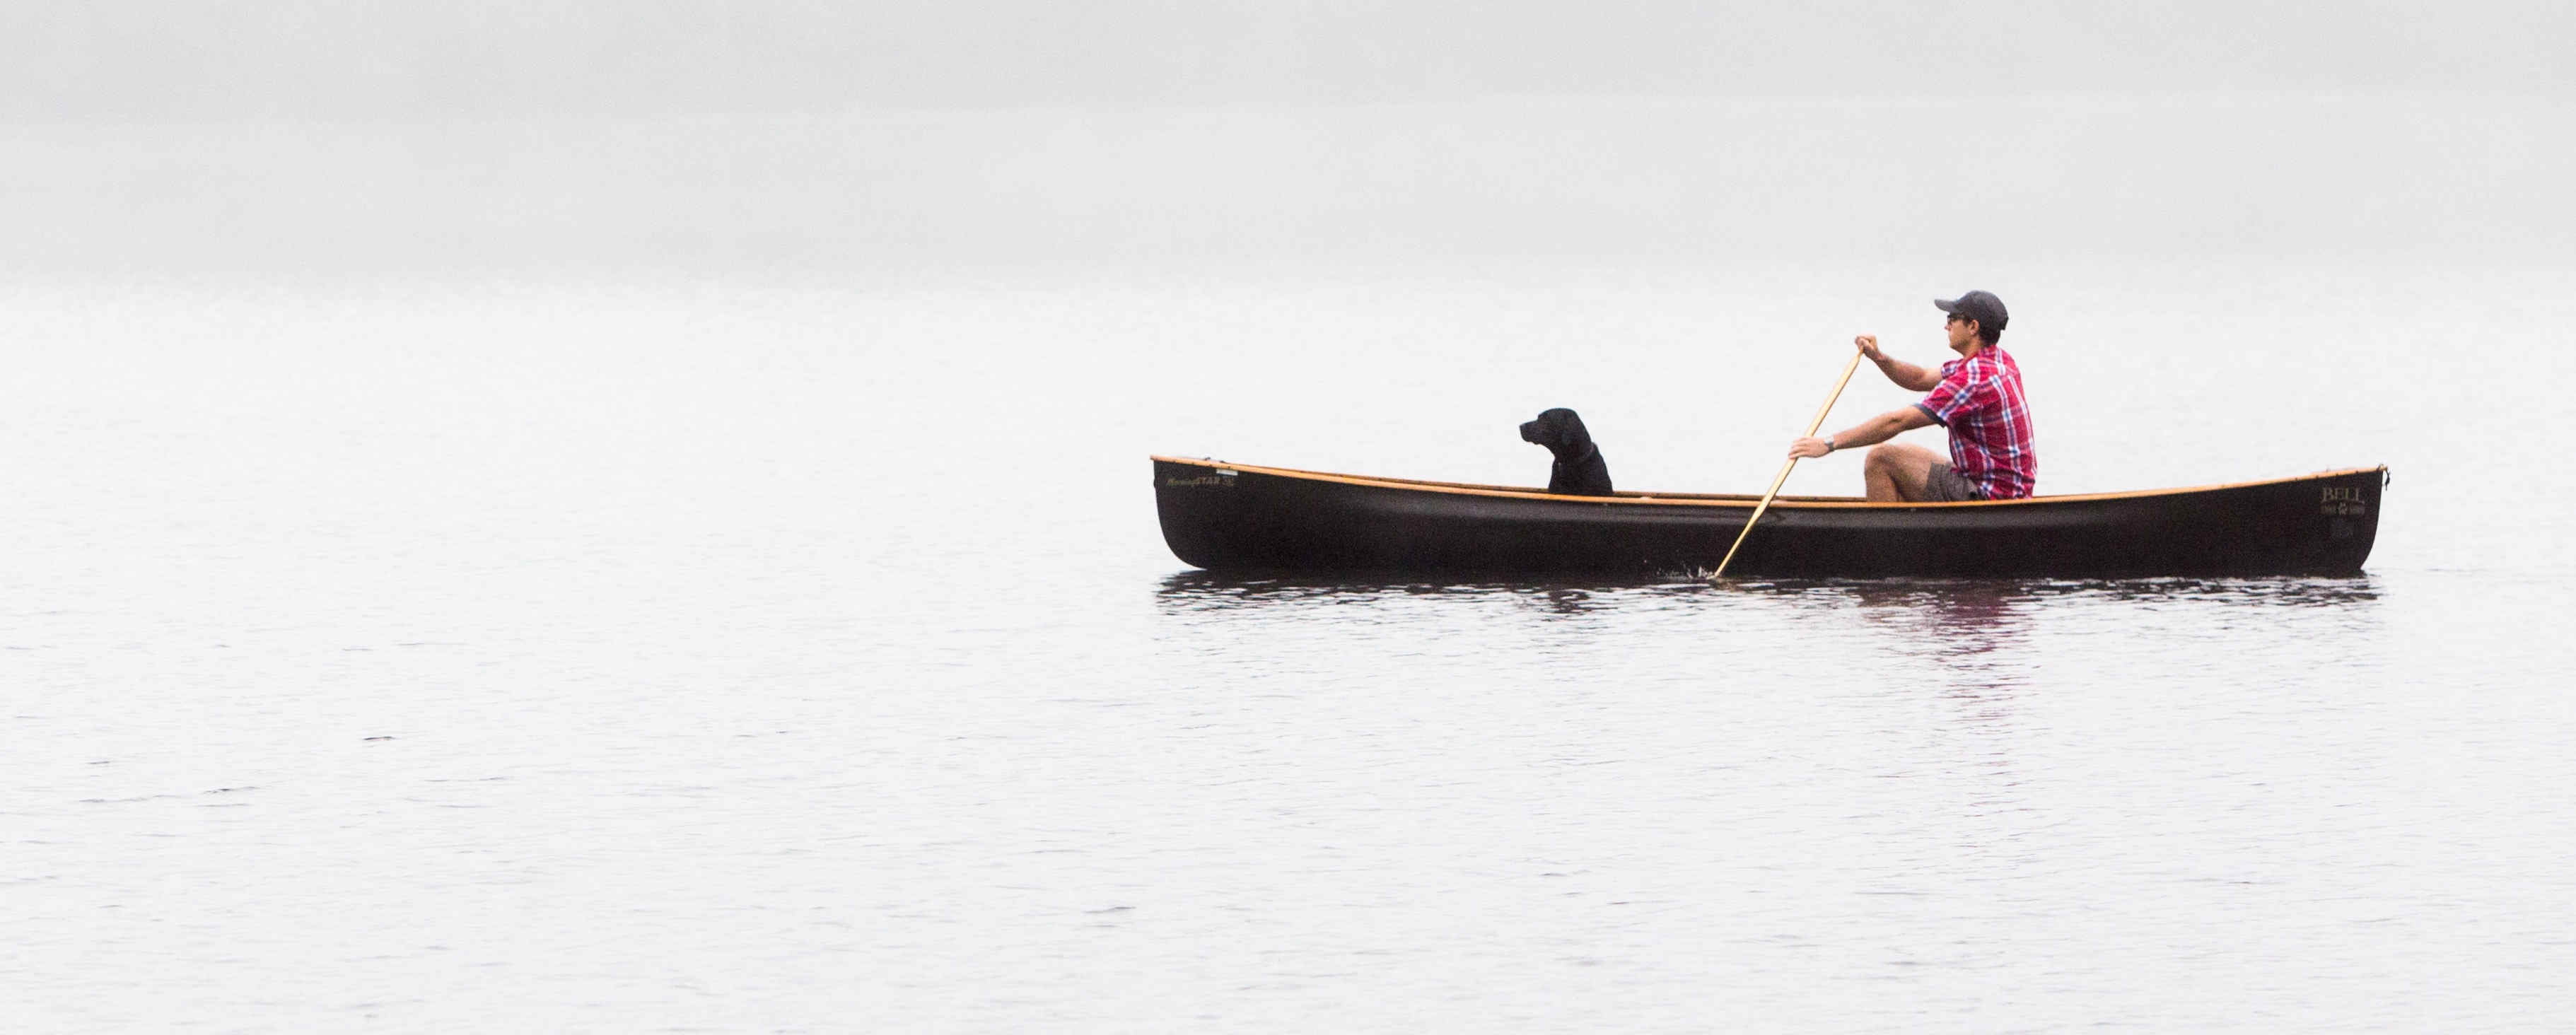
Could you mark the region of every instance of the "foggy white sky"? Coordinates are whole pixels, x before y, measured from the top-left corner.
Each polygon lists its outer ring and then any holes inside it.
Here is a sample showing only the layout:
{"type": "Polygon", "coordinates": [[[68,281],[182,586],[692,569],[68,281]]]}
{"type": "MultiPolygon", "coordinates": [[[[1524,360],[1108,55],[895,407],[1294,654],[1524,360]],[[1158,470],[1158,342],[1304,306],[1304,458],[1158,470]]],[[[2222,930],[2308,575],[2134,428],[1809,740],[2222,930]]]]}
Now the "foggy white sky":
{"type": "Polygon", "coordinates": [[[455,0],[397,3],[332,0],[108,0],[81,4],[10,4],[0,21],[0,117],[41,121],[99,118],[442,117],[455,115],[839,110],[853,107],[992,106],[1095,102],[1208,103],[1450,99],[1500,93],[1738,96],[1994,94],[2106,91],[2412,89],[2566,93],[2576,86],[2576,5],[2559,0],[2448,3],[2431,0],[2189,0],[2165,3],[1854,0],[1501,4],[1324,2],[1313,0],[722,0],[455,0]]]}
{"type": "Polygon", "coordinates": [[[630,263],[760,264],[1148,260],[1569,253],[1734,261],[1865,246],[1881,254],[1944,254],[1965,239],[2002,254],[2433,251],[2562,258],[2576,248],[2576,133],[2576,4],[2565,0],[2119,3],[1897,2],[1551,4],[911,0],[321,2],[317,0],[111,0],[0,8],[0,263],[21,270],[630,263]]]}

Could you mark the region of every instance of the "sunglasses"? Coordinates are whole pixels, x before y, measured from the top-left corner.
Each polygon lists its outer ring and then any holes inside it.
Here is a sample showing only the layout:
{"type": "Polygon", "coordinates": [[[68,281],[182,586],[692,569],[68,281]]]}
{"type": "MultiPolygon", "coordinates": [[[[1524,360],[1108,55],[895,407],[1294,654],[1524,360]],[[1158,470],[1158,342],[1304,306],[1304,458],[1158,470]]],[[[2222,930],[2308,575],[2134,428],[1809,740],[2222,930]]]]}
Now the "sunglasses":
{"type": "Polygon", "coordinates": [[[1971,319],[1955,312],[1947,315],[1945,319],[1945,325],[1952,323],[1965,322],[1969,322],[1971,319]]]}

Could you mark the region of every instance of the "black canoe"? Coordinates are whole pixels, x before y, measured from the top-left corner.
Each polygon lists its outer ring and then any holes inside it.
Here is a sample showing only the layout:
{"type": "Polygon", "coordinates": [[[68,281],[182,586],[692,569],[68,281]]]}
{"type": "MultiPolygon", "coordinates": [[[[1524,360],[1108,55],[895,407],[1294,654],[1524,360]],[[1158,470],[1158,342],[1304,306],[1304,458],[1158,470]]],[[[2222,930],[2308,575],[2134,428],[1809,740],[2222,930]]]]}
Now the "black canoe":
{"type": "MultiPolygon", "coordinates": [[[[1953,503],[1869,503],[1850,497],[1782,497],[1774,501],[1729,567],[1729,574],[1762,577],[2016,576],[2083,577],[2346,575],[2358,573],[2374,544],[2385,466],[2207,487],[1953,503]]],[[[1155,455],[1154,484],[1163,538],[1177,557],[1192,566],[1223,572],[1465,574],[1662,574],[1704,572],[1717,566],[1759,501],[1757,496],[1624,492],[1608,497],[1554,496],[1539,489],[1344,475],[1155,455]]]]}

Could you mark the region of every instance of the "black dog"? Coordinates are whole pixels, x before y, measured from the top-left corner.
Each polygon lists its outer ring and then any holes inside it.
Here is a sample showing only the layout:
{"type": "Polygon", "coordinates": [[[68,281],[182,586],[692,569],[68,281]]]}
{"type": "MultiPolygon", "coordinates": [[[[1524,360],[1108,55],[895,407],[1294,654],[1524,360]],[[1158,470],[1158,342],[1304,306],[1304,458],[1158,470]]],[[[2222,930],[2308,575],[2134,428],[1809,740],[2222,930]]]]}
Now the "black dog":
{"type": "Polygon", "coordinates": [[[1548,489],[1549,493],[1583,495],[1612,495],[1612,481],[1604,461],[1579,416],[1571,409],[1553,408],[1542,412],[1537,419],[1519,425],[1522,440],[1547,447],[1555,457],[1548,489]]]}

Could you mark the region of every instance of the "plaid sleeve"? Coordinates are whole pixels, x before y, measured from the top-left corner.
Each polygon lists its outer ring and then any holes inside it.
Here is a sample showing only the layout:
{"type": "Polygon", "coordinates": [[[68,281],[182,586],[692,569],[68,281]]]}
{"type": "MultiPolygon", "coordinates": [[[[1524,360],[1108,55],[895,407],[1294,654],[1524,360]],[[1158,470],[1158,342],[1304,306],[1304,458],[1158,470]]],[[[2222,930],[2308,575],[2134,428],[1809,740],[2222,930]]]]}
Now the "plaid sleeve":
{"type": "Polygon", "coordinates": [[[1976,409],[1981,398],[1991,392],[1986,378],[1980,375],[1984,372],[1975,364],[1963,364],[1915,406],[1936,423],[1947,427],[1956,416],[1976,409]]]}

